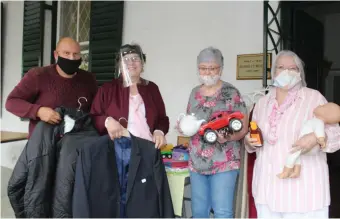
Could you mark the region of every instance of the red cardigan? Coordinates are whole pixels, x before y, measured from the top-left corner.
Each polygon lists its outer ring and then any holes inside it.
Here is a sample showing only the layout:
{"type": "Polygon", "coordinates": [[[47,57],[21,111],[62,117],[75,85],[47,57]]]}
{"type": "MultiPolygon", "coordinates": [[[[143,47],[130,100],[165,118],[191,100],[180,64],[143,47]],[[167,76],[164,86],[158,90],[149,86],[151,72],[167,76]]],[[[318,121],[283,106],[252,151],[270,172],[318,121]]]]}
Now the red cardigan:
{"type": "MultiPolygon", "coordinates": [[[[118,121],[122,117],[128,119],[129,109],[129,103],[130,89],[123,87],[122,80],[120,79],[116,79],[111,82],[107,83],[100,87],[92,104],[91,113],[93,116],[94,124],[96,128],[101,135],[108,134],[104,124],[107,117],[111,116],[118,121]]],[[[144,102],[145,106],[147,123],[150,128],[150,132],[152,133],[156,130],[160,130],[167,134],[169,129],[169,119],[166,113],[165,106],[161,95],[157,85],[153,82],[141,79],[141,82],[137,85],[139,94],[140,94],[144,102]]],[[[128,124],[121,119],[121,124],[126,128],[128,124]]]]}

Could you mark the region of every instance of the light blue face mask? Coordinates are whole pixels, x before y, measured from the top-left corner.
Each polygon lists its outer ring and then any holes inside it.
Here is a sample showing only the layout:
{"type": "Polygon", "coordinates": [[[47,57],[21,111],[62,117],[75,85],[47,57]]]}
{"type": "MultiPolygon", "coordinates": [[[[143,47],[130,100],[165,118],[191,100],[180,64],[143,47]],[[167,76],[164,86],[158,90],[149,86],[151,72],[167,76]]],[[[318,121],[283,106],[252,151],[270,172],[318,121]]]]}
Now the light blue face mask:
{"type": "Polygon", "coordinates": [[[277,76],[274,80],[273,86],[281,88],[284,88],[289,89],[293,87],[298,83],[301,81],[300,73],[292,72],[288,72],[290,71],[286,69],[277,76]]]}

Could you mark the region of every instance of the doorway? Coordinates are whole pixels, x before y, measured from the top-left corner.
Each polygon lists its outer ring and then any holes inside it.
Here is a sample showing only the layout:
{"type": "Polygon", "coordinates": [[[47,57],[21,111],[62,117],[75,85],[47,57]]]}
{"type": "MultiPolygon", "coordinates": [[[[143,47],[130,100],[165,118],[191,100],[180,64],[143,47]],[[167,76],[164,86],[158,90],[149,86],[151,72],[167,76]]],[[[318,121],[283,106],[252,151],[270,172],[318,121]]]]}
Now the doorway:
{"type": "MultiPolygon", "coordinates": [[[[325,96],[328,101],[334,102],[340,105],[340,26],[340,2],[329,2],[325,1],[321,2],[290,2],[282,1],[281,12],[281,25],[283,32],[283,48],[295,51],[305,63],[306,81],[308,87],[318,90],[325,96]]],[[[340,187],[338,186],[340,183],[340,150],[332,154],[327,154],[329,167],[331,194],[331,204],[329,210],[329,218],[340,218],[340,187]]]]}

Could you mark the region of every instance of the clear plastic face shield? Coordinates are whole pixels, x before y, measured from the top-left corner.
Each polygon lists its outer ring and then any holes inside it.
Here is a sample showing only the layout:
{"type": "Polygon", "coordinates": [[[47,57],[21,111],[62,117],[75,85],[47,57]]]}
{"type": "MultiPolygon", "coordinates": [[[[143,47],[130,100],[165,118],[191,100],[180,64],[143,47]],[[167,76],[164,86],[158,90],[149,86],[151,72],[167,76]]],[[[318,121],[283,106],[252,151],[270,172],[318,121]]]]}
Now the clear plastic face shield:
{"type": "Polygon", "coordinates": [[[132,48],[130,49],[121,51],[119,55],[119,61],[120,59],[119,66],[120,64],[119,73],[119,77],[121,74],[121,76],[123,80],[123,86],[125,87],[129,87],[133,84],[137,82],[138,82],[141,73],[143,69],[144,63],[145,62],[143,53],[138,51],[137,50],[137,49],[132,48]]]}

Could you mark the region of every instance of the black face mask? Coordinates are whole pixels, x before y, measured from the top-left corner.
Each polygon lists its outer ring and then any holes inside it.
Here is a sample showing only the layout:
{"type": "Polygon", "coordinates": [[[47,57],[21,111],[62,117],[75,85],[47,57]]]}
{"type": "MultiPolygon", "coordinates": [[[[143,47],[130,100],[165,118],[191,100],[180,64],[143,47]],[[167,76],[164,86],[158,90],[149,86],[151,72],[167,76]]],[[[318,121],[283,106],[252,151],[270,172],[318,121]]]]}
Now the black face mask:
{"type": "Polygon", "coordinates": [[[68,75],[72,75],[78,71],[80,64],[81,66],[82,59],[76,60],[72,60],[68,59],[58,56],[57,64],[61,69],[63,71],[68,75]]]}

